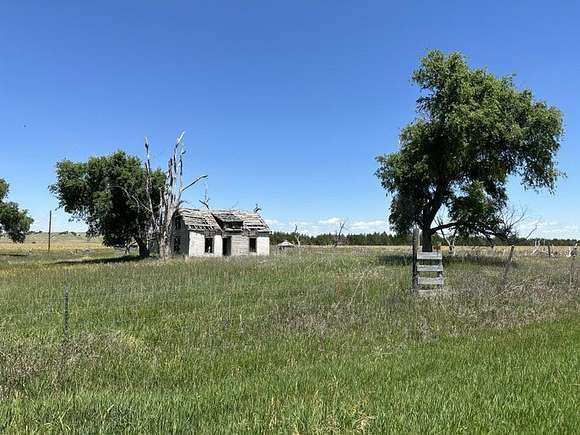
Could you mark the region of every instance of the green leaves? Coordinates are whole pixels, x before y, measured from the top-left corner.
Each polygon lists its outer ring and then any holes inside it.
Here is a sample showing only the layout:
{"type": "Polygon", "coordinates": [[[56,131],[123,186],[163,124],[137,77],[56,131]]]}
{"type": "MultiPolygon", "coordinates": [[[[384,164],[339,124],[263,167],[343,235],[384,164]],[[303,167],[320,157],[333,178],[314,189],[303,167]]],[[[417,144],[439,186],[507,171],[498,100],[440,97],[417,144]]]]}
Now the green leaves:
{"type": "Polygon", "coordinates": [[[4,202],[5,199],[9,191],[9,185],[5,180],[0,178],[0,237],[5,233],[13,242],[23,243],[25,239],[26,234],[29,230],[33,220],[28,214],[28,210],[21,210],[16,202],[4,202]]]}
{"type": "Polygon", "coordinates": [[[425,231],[431,231],[431,225],[438,212],[443,208],[449,208],[449,215],[458,219],[457,225],[473,231],[490,225],[489,217],[507,203],[505,187],[509,176],[518,175],[525,188],[554,190],[559,173],[555,159],[563,132],[561,111],[542,102],[535,101],[530,90],[516,90],[511,76],[498,78],[483,69],[470,69],[461,53],[445,54],[438,50],[430,52],[423,58],[419,67],[413,74],[413,80],[422,91],[417,101],[418,118],[406,126],[400,133],[400,151],[377,157],[379,168],[376,173],[382,185],[394,197],[391,205],[390,222],[397,231],[407,232],[415,223],[425,231]]]}
{"type": "MultiPolygon", "coordinates": [[[[134,239],[145,246],[149,218],[151,211],[146,207],[145,182],[145,170],[139,158],[128,155],[122,151],[118,151],[108,156],[92,157],[85,162],[74,162],[64,160],[57,163],[57,182],[48,188],[58,198],[60,206],[75,219],[85,221],[89,227],[88,233],[92,235],[102,235],[105,245],[110,246],[127,244],[134,239]]],[[[163,172],[157,170],[153,174],[152,195],[156,206],[159,202],[159,194],[164,182],[163,172]]]]}

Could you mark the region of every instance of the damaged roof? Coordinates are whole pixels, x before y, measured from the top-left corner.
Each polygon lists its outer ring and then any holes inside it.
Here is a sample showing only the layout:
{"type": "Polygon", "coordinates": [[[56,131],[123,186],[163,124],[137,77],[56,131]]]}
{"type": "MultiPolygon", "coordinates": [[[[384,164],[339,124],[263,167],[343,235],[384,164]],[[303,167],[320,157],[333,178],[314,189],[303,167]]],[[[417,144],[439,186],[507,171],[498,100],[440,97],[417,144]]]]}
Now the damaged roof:
{"type": "Polygon", "coordinates": [[[208,231],[221,233],[239,231],[249,235],[260,233],[265,233],[270,234],[270,228],[261,216],[257,212],[232,209],[191,209],[183,208],[178,212],[183,218],[185,224],[190,231],[208,232],[208,231]]]}
{"type": "Polygon", "coordinates": [[[210,211],[209,210],[187,209],[183,208],[179,210],[179,214],[183,219],[184,223],[189,230],[201,232],[221,232],[221,228],[210,211]]]}

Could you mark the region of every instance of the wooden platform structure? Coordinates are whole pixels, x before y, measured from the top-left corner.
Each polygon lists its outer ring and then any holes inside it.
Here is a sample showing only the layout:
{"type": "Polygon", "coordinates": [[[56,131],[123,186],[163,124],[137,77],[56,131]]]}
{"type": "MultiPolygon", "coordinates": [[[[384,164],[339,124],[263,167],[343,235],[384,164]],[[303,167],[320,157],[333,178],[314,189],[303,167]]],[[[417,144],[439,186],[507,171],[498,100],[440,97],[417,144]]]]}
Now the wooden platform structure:
{"type": "Polygon", "coordinates": [[[444,283],[443,271],[442,254],[440,251],[428,252],[421,252],[419,244],[419,234],[418,230],[414,230],[413,235],[413,251],[412,274],[412,288],[420,294],[432,294],[443,293],[444,283]]]}

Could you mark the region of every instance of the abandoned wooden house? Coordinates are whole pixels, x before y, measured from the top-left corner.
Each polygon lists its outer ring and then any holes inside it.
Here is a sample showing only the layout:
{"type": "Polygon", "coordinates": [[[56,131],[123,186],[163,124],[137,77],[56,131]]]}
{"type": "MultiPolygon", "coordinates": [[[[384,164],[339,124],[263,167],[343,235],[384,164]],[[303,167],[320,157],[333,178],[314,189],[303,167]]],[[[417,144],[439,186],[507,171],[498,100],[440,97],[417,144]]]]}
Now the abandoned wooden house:
{"type": "Polygon", "coordinates": [[[270,228],[258,213],[249,211],[225,209],[193,209],[181,208],[175,218],[175,233],[173,247],[174,255],[193,256],[229,256],[252,255],[270,255],[270,228]]]}

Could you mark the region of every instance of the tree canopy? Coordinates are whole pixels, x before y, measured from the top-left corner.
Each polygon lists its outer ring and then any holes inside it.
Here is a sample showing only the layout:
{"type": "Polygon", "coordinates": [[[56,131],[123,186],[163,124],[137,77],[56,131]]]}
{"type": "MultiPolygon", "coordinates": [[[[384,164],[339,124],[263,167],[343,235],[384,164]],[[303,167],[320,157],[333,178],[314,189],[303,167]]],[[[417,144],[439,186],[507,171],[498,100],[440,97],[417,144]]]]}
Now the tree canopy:
{"type": "Polygon", "coordinates": [[[26,234],[29,230],[33,220],[28,214],[28,210],[21,210],[17,203],[5,201],[9,191],[9,185],[4,179],[0,178],[0,236],[6,234],[12,241],[21,243],[25,241],[26,234]]]}
{"type": "Polygon", "coordinates": [[[512,76],[498,78],[483,69],[470,69],[461,53],[446,54],[436,50],[428,53],[412,76],[413,81],[422,90],[417,102],[418,117],[400,131],[400,151],[376,157],[380,167],[376,173],[382,185],[392,197],[389,220],[394,230],[401,234],[406,233],[415,225],[422,229],[424,250],[431,250],[431,236],[441,229],[456,228],[464,235],[500,235],[502,223],[501,217],[508,200],[506,185],[510,175],[519,176],[524,188],[554,190],[556,181],[561,174],[557,168],[555,159],[563,129],[562,113],[557,109],[534,99],[531,90],[516,90],[512,76]],[[443,211],[450,221],[433,225],[437,216],[443,211]]]}
{"type": "MultiPolygon", "coordinates": [[[[134,240],[139,245],[139,254],[144,257],[149,255],[147,241],[150,218],[149,207],[142,206],[147,200],[145,186],[146,180],[144,167],[138,157],[128,155],[122,151],[118,151],[108,156],[92,157],[85,162],[73,162],[69,160],[62,160],[56,164],[57,182],[48,188],[58,198],[60,206],[76,220],[84,221],[88,226],[88,235],[102,235],[104,244],[108,246],[126,245],[134,240]]],[[[151,193],[154,209],[159,204],[160,192],[165,180],[164,175],[159,169],[151,172],[152,186],[151,193]]]]}

